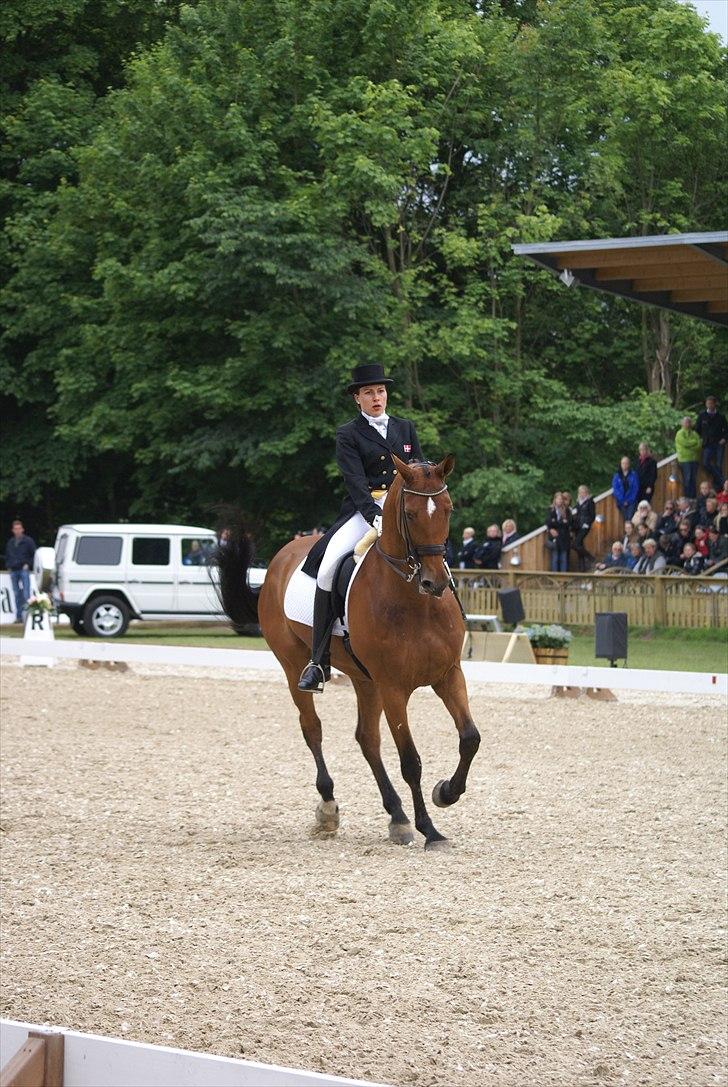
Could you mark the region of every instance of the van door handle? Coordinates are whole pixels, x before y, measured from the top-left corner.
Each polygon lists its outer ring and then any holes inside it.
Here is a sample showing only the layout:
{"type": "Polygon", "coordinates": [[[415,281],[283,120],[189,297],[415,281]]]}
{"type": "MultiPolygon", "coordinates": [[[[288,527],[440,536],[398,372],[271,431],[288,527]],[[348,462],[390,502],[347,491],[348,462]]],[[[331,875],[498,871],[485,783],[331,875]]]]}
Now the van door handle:
{"type": "Polygon", "coordinates": [[[193,584],[194,583],[190,580],[184,579],[180,579],[178,584],[185,584],[185,585],[189,584],[193,584]]]}

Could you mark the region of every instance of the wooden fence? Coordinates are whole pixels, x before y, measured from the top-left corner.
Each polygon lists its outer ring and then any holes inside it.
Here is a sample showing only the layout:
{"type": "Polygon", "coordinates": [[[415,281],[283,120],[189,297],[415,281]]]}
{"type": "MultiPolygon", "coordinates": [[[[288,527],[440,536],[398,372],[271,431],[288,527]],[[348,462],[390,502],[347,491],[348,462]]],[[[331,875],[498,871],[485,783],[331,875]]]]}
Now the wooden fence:
{"type": "MultiPolygon", "coordinates": [[[[591,553],[600,558],[610,549],[612,542],[623,535],[623,519],[616,509],[611,488],[596,496],[595,503],[597,518],[586,540],[586,547],[591,553]]],[[[503,549],[501,563],[505,569],[513,565],[524,570],[549,570],[551,553],[545,546],[546,530],[543,526],[503,549]]],[[[676,456],[672,455],[658,462],[658,474],[652,505],[661,515],[666,500],[678,498],[682,493],[682,483],[676,456]]],[[[570,569],[577,570],[577,555],[572,551],[570,555],[570,569]]],[[[698,476],[698,483],[704,479],[711,479],[701,466],[698,476]]],[[[724,458],[724,473],[728,475],[728,449],[724,458]]],[[[574,494],[571,501],[577,501],[574,494]]]]}
{"type": "Polygon", "coordinates": [[[499,589],[516,587],[520,590],[527,622],[594,625],[596,612],[626,611],[630,625],[643,627],[728,628],[728,578],[710,577],[666,576],[556,574],[535,571],[503,570],[499,571],[453,571],[464,608],[469,614],[497,614],[499,610],[497,593],[499,589]]]}

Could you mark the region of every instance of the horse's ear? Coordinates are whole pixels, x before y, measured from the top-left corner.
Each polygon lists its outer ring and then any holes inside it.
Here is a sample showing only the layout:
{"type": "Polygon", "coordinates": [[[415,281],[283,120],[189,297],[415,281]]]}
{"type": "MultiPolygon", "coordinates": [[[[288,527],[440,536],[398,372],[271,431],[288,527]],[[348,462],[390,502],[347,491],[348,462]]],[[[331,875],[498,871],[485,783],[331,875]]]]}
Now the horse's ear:
{"type": "Polygon", "coordinates": [[[453,470],[455,463],[455,458],[454,454],[450,453],[436,466],[436,473],[444,480],[450,475],[453,470]]]}
{"type": "Polygon", "coordinates": [[[406,484],[411,485],[414,479],[414,474],[411,469],[410,466],[401,460],[393,453],[391,453],[392,460],[397,471],[402,477],[406,484]]]}

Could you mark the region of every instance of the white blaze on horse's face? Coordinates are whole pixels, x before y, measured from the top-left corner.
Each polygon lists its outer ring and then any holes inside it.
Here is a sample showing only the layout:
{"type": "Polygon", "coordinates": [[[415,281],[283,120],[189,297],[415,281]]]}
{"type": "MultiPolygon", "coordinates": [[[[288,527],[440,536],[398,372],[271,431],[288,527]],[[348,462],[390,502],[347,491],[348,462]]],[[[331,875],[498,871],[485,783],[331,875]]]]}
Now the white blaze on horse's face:
{"type": "Polygon", "coordinates": [[[427,505],[427,513],[431,519],[436,510],[436,504],[432,498],[428,498],[427,505]]]}

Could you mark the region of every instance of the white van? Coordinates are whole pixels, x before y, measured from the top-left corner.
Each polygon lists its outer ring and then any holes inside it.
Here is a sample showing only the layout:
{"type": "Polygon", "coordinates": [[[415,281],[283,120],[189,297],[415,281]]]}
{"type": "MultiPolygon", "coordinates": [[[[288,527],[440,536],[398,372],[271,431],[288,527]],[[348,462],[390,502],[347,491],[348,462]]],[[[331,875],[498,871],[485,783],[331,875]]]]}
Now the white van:
{"type": "MultiPolygon", "coordinates": [[[[87,636],[118,637],[126,632],[130,619],[157,620],[221,620],[225,618],[211,581],[210,558],[217,545],[215,532],[201,527],[158,524],[75,524],[62,526],[58,531],[55,546],[54,594],[59,611],[68,615],[76,633],[87,636]]],[[[254,568],[250,572],[250,585],[262,585],[266,570],[254,568]]]]}

